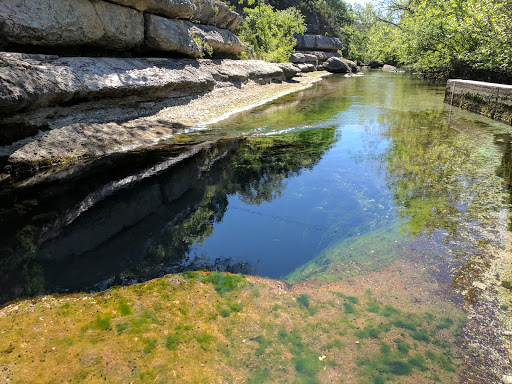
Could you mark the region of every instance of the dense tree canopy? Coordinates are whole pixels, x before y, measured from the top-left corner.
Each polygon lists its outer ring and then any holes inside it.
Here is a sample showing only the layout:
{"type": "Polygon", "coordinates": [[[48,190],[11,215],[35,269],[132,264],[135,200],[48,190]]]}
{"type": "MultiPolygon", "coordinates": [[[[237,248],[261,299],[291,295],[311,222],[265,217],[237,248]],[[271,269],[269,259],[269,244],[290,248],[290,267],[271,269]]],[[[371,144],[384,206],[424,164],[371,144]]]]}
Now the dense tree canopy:
{"type": "Polygon", "coordinates": [[[512,2],[500,0],[383,0],[378,5],[356,6],[353,10],[355,22],[345,30],[350,36],[348,54],[363,60],[377,59],[398,64],[410,65],[417,69],[441,75],[457,72],[466,74],[492,72],[506,76],[511,74],[512,54],[512,2]]]}

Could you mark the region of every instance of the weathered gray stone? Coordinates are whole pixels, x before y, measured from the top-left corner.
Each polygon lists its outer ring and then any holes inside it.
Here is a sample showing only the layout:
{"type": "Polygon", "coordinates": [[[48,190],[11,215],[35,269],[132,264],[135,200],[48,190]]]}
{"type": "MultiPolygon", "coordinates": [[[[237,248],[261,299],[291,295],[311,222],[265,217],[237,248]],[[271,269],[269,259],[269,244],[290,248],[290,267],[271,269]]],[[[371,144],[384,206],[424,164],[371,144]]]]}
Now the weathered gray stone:
{"type": "Polygon", "coordinates": [[[85,58],[81,57],[41,59],[40,54],[28,60],[29,55],[8,53],[0,53],[0,115],[7,116],[12,115],[21,110],[30,110],[70,102],[109,97],[113,98],[137,95],[148,95],[148,98],[158,97],[157,92],[189,88],[210,88],[220,81],[242,81],[250,79],[285,79],[288,70],[278,65],[255,60],[246,61],[238,60],[204,60],[172,59],[104,58],[85,58]]]}
{"type": "Polygon", "coordinates": [[[353,73],[356,73],[358,69],[357,68],[357,64],[354,62],[350,60],[346,59],[342,59],[343,62],[350,68],[353,73]]]}
{"type": "Polygon", "coordinates": [[[345,63],[342,59],[334,57],[331,57],[323,64],[324,68],[328,71],[334,73],[346,73],[351,71],[350,67],[345,63]]]}
{"type": "Polygon", "coordinates": [[[397,68],[396,67],[391,65],[386,64],[381,68],[385,71],[388,71],[393,72],[397,71],[397,68]]]}
{"type": "Polygon", "coordinates": [[[468,80],[458,80],[450,79],[447,83],[445,97],[445,102],[489,117],[512,125],[512,85],[500,84],[476,81],[468,80]]]}
{"type": "Polygon", "coordinates": [[[209,24],[214,25],[220,28],[226,28],[232,31],[241,21],[240,16],[235,12],[231,11],[227,5],[220,1],[213,0],[107,0],[115,3],[136,9],[137,10],[175,19],[184,19],[193,21],[197,21],[203,24],[209,24]]]}
{"type": "Polygon", "coordinates": [[[186,56],[195,58],[200,57],[208,53],[207,47],[211,48],[214,55],[231,56],[235,56],[245,48],[237,37],[226,29],[222,30],[215,27],[197,24],[182,20],[173,20],[150,14],[145,14],[146,32],[144,45],[146,49],[178,53],[186,56]]]}
{"type": "MultiPolygon", "coordinates": [[[[189,25],[189,31],[195,40],[199,39],[200,45],[205,44],[211,48],[215,56],[237,56],[245,47],[238,38],[233,33],[226,29],[220,29],[213,26],[202,25],[189,23],[187,22],[189,25]]],[[[202,45],[203,51],[204,49],[204,45],[202,45]]]]}
{"type": "Polygon", "coordinates": [[[335,52],[338,50],[343,48],[344,46],[340,39],[334,37],[330,37],[321,35],[297,35],[297,33],[294,37],[297,41],[295,49],[298,51],[312,50],[315,51],[330,51],[335,52]]]}
{"type": "Polygon", "coordinates": [[[295,53],[293,53],[290,57],[290,62],[293,63],[305,63],[306,59],[305,55],[301,53],[297,52],[295,53]]]}
{"type": "Polygon", "coordinates": [[[305,61],[307,63],[315,63],[319,60],[317,56],[312,54],[304,53],[305,61]]]}
{"type": "Polygon", "coordinates": [[[314,72],[316,69],[314,65],[312,64],[299,64],[297,65],[301,71],[302,72],[314,72]]]}
{"type": "Polygon", "coordinates": [[[280,63],[277,65],[281,68],[286,79],[290,79],[296,76],[298,72],[301,72],[300,68],[297,66],[291,63],[280,63]]]}
{"type": "Polygon", "coordinates": [[[304,54],[306,58],[306,62],[310,62],[312,63],[317,61],[322,62],[330,58],[331,57],[341,57],[340,53],[335,52],[317,51],[304,51],[300,52],[300,53],[304,54]]]}
{"type": "Polygon", "coordinates": [[[142,43],[144,36],[144,22],[142,14],[132,9],[101,1],[79,0],[3,0],[0,9],[0,40],[13,43],[46,46],[61,46],[94,45],[112,49],[125,49],[132,48],[142,43]]]}

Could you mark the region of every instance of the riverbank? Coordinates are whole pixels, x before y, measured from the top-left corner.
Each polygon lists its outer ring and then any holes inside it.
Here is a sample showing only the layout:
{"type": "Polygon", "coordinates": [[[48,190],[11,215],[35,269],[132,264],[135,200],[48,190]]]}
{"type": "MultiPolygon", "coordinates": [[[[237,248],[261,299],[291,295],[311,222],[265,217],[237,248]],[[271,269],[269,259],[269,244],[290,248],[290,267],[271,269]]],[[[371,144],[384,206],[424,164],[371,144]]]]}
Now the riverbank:
{"type": "Polygon", "coordinates": [[[6,107],[1,128],[2,144],[0,154],[3,175],[30,173],[50,167],[86,158],[97,157],[153,144],[170,137],[203,127],[208,122],[297,90],[302,89],[321,79],[327,72],[300,73],[292,64],[280,65],[256,61],[164,59],[101,59],[73,58],[67,59],[37,58],[25,56],[10,61],[10,78],[2,102],[6,107]],[[54,74],[66,71],[67,75],[55,80],[54,74]]]}

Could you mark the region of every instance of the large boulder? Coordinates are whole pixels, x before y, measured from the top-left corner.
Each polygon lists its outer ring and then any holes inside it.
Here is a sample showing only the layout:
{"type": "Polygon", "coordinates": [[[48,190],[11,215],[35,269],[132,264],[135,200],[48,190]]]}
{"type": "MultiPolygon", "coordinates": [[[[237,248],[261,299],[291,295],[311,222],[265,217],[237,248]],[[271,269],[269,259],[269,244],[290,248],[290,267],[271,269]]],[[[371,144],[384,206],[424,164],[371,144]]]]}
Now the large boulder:
{"type": "Polygon", "coordinates": [[[231,32],[225,29],[221,29],[211,26],[190,23],[186,21],[189,25],[189,31],[195,40],[199,42],[204,51],[205,45],[211,48],[213,55],[216,56],[230,57],[237,56],[245,47],[238,38],[231,32]]]}
{"type": "Polygon", "coordinates": [[[134,8],[142,12],[146,12],[170,18],[179,19],[184,19],[205,24],[215,25],[220,28],[225,28],[232,30],[241,23],[241,17],[235,12],[231,11],[227,5],[220,1],[214,0],[107,0],[114,3],[134,8]]]}
{"type": "Polygon", "coordinates": [[[306,59],[305,55],[301,53],[295,52],[297,53],[293,53],[290,57],[290,62],[293,63],[305,63],[306,59]]]}
{"type": "Polygon", "coordinates": [[[376,60],[370,60],[368,64],[369,67],[372,68],[382,68],[384,65],[384,63],[380,61],[376,60]]]}
{"type": "Polygon", "coordinates": [[[44,46],[68,46],[93,45],[117,50],[133,48],[142,43],[144,36],[144,22],[142,14],[132,9],[101,1],[79,0],[2,0],[0,8],[0,41],[20,44],[44,46]]]}
{"type": "Polygon", "coordinates": [[[210,53],[217,56],[235,56],[243,50],[244,46],[237,37],[226,29],[219,29],[215,27],[192,23],[188,21],[180,20],[173,20],[150,14],[145,14],[146,31],[144,47],[149,50],[153,50],[171,52],[190,57],[197,58],[210,53]]]}
{"type": "Polygon", "coordinates": [[[343,48],[344,46],[340,39],[334,37],[330,37],[321,35],[301,35],[295,34],[294,37],[297,41],[295,49],[298,51],[305,51],[309,50],[318,51],[328,51],[335,52],[338,50],[343,48]]]}
{"type": "Polygon", "coordinates": [[[291,79],[296,76],[298,72],[301,72],[301,69],[297,66],[291,63],[278,63],[280,64],[276,64],[281,68],[286,79],[291,79]]]}
{"type": "Polygon", "coordinates": [[[332,73],[344,73],[351,72],[351,69],[342,59],[334,57],[330,57],[323,65],[324,69],[332,73]]]}

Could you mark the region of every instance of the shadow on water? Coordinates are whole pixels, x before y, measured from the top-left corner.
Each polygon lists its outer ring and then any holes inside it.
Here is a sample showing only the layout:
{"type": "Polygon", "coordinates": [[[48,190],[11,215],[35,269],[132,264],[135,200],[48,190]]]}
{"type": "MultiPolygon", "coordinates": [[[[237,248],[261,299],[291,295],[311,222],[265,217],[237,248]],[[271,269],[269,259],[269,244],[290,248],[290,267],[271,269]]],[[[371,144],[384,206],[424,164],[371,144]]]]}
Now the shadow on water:
{"type": "Polygon", "coordinates": [[[3,234],[8,241],[2,243],[1,256],[1,274],[9,277],[2,280],[2,301],[43,292],[91,289],[102,289],[108,286],[146,280],[174,271],[202,268],[230,271],[240,273],[255,273],[255,267],[240,261],[190,259],[188,255],[192,244],[200,242],[211,235],[214,223],[221,221],[228,205],[227,195],[238,194],[242,200],[255,205],[277,198],[286,184],[284,180],[314,166],[336,140],[335,130],[327,128],[265,137],[234,138],[191,145],[163,147],[159,150],[143,151],[107,159],[74,178],[28,187],[4,187],[0,217],[3,234]]]}

